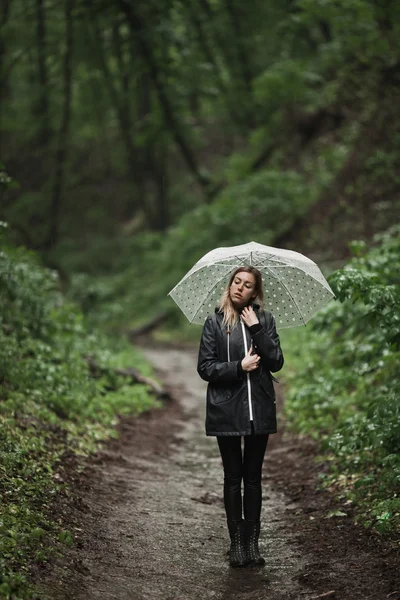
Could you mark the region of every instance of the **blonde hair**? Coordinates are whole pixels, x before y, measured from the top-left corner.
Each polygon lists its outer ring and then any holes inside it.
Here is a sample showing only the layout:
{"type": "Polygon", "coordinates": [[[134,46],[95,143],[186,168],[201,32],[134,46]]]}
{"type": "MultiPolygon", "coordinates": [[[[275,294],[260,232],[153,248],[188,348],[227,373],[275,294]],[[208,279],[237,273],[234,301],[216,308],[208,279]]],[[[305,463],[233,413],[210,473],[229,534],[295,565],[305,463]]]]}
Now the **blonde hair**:
{"type": "Polygon", "coordinates": [[[239,314],[236,310],[232,302],[230,295],[230,288],[234,279],[239,272],[247,272],[253,274],[255,280],[254,299],[258,301],[262,307],[263,299],[262,276],[260,271],[254,267],[250,266],[244,266],[236,269],[231,276],[226,288],[221,297],[218,304],[219,308],[218,312],[223,313],[223,320],[222,324],[228,328],[233,328],[239,321],[239,314]]]}

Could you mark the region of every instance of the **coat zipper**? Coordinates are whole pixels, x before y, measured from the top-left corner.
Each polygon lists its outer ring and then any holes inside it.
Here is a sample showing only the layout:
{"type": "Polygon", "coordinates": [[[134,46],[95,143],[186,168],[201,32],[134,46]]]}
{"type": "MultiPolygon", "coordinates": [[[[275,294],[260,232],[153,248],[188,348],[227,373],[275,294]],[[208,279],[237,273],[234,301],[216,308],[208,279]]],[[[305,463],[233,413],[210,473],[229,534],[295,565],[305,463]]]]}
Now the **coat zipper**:
{"type": "MultiPolygon", "coordinates": [[[[253,413],[252,404],[251,391],[250,374],[248,371],[246,375],[247,377],[248,397],[249,401],[249,405],[250,421],[253,421],[253,413]]],[[[248,352],[246,333],[245,327],[243,322],[241,319],[241,323],[243,335],[245,354],[246,356],[248,352]]]]}

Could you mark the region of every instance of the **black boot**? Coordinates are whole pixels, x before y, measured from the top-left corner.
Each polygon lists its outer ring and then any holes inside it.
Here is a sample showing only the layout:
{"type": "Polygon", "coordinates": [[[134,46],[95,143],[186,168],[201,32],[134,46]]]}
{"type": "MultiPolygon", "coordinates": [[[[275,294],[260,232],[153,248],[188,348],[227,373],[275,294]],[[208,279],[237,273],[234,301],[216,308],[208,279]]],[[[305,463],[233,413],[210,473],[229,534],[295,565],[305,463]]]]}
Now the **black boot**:
{"type": "Polygon", "coordinates": [[[246,519],[245,523],[246,545],[245,544],[246,556],[247,560],[249,564],[257,565],[261,566],[265,564],[265,559],[261,555],[259,549],[258,543],[260,532],[260,521],[247,521],[246,519]]]}
{"type": "Polygon", "coordinates": [[[245,540],[244,520],[240,521],[228,521],[228,527],[231,541],[230,552],[229,550],[230,565],[233,567],[243,567],[247,565],[248,561],[246,557],[245,540]]]}

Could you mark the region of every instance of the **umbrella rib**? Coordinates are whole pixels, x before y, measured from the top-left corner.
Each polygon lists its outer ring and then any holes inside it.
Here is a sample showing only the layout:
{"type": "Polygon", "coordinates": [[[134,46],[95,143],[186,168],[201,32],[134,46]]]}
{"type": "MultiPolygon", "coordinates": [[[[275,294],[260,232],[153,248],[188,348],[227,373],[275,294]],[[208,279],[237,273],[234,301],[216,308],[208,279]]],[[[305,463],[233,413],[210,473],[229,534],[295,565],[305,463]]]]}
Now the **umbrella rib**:
{"type": "MultiPolygon", "coordinates": [[[[316,264],[311,261],[313,267],[316,267],[323,280],[316,275],[312,273],[307,270],[307,266],[311,265],[287,264],[283,263],[276,265],[272,265],[268,268],[264,263],[263,267],[272,269],[284,267],[289,267],[297,269],[306,275],[310,278],[315,282],[321,286],[331,294],[334,299],[336,297],[328,283],[320,270],[316,264]]],[[[271,256],[279,259],[279,255],[271,255],[271,256]]]]}
{"type": "MultiPolygon", "coordinates": [[[[169,295],[185,280],[192,276],[200,270],[207,268],[211,266],[220,266],[233,268],[238,265],[231,265],[227,263],[211,261],[200,265],[195,264],[190,271],[185,274],[184,276],[174,287],[167,295],[169,295]]],[[[233,257],[238,259],[239,262],[244,262],[237,256],[233,254],[233,257]]]]}
{"type": "MultiPolygon", "coordinates": [[[[290,297],[294,303],[302,320],[304,325],[306,326],[306,323],[304,318],[301,312],[295,299],[286,285],[283,281],[279,279],[271,272],[271,275],[276,278],[279,283],[283,285],[290,297]]],[[[266,268],[270,273],[270,269],[268,267],[264,266],[265,270],[266,268]]]]}
{"type": "MultiPolygon", "coordinates": [[[[270,267],[271,269],[274,268],[290,267],[291,268],[297,269],[306,275],[318,284],[322,286],[323,287],[335,297],[335,296],[329,285],[329,283],[325,280],[326,281],[321,281],[315,277],[312,273],[308,272],[305,268],[298,265],[289,265],[281,264],[276,266],[270,267]]],[[[270,269],[265,265],[263,266],[268,269],[270,269]]],[[[321,275],[323,276],[322,272],[321,275]]]]}
{"type": "MultiPolygon", "coordinates": [[[[211,261],[200,265],[199,265],[197,269],[192,271],[194,272],[190,273],[190,275],[192,275],[202,268],[206,268],[212,266],[224,266],[224,267],[228,266],[233,268],[234,267],[238,265],[233,265],[226,262],[211,261]]],[[[228,257],[227,260],[232,260],[230,259],[236,258],[239,262],[243,262],[243,259],[235,255],[232,255],[232,257],[228,257]]],[[[194,268],[198,265],[194,265],[193,269],[196,269],[194,268]]]]}
{"type": "MultiPolygon", "coordinates": [[[[200,268],[204,267],[213,266],[229,266],[232,268],[240,266],[241,265],[234,265],[224,262],[215,262],[213,261],[211,262],[201,266],[200,268]]],[[[251,265],[251,261],[250,263],[247,262],[242,258],[236,255],[232,255],[232,256],[227,258],[227,260],[231,260],[234,258],[236,258],[238,262],[243,264],[251,265]]]]}
{"type": "MultiPolygon", "coordinates": [[[[219,266],[228,267],[228,266],[233,268],[237,265],[233,264],[230,264],[226,262],[212,262],[214,263],[210,263],[206,265],[203,265],[207,267],[212,266],[219,266]]],[[[238,258],[237,256],[236,258],[238,258]]]]}
{"type": "Polygon", "coordinates": [[[235,255],[232,256],[236,258],[237,258],[238,261],[243,263],[244,262],[246,264],[250,264],[245,261],[243,260],[245,259],[238,257],[235,253],[235,255]]]}
{"type": "Polygon", "coordinates": [[[282,327],[287,327],[299,325],[301,320],[304,326],[318,308],[324,304],[328,295],[335,299],[335,295],[315,262],[298,252],[265,246],[256,242],[249,243],[229,248],[218,248],[209,252],[192,267],[168,294],[182,310],[190,323],[203,321],[204,315],[210,314],[212,303],[218,304],[218,293],[220,284],[226,282],[235,270],[239,271],[247,266],[254,266],[261,270],[270,280],[265,288],[273,306],[274,295],[277,300],[275,304],[276,314],[282,316],[282,327]],[[312,290],[303,289],[301,280],[305,277],[310,281],[305,285],[319,288],[314,291],[314,304],[308,296],[313,294],[312,290]],[[286,272],[279,269],[293,269],[294,273],[298,272],[301,276],[297,275],[285,282],[286,272]],[[293,309],[297,310],[298,319],[294,318],[291,326],[291,318],[285,310],[291,312],[291,316],[295,316],[293,309]],[[277,287],[281,289],[281,293],[274,293],[277,287]],[[296,299],[296,293],[300,294],[298,303],[296,299]],[[195,311],[192,318],[187,314],[195,311]],[[292,309],[288,308],[288,298],[292,309]],[[206,290],[210,284],[212,289],[206,290]],[[199,321],[199,314],[203,315],[199,321]],[[304,314],[302,314],[304,304],[304,314]]]}
{"type": "MultiPolygon", "coordinates": [[[[211,266],[229,266],[233,268],[235,265],[230,264],[226,262],[222,262],[210,260],[211,261],[198,266],[199,267],[190,274],[191,275],[192,275],[196,272],[202,268],[205,268],[211,266]]],[[[240,266],[240,263],[250,265],[252,264],[252,255],[250,258],[250,263],[245,261],[244,259],[239,256],[235,254],[234,254],[230,256],[225,260],[231,260],[235,258],[236,258],[239,264],[235,266],[240,266]]],[[[193,269],[196,269],[194,268],[198,265],[194,265],[193,269]]],[[[221,258],[220,260],[222,261],[225,259],[221,258]]],[[[187,273],[185,277],[189,274],[187,273]]],[[[176,285],[179,285],[180,281],[179,283],[176,285]]]]}
{"type": "MultiPolygon", "coordinates": [[[[197,316],[204,303],[205,303],[207,298],[210,296],[213,291],[220,283],[223,277],[225,277],[227,273],[226,272],[223,276],[218,279],[218,280],[210,290],[207,295],[205,299],[200,305],[196,312],[195,313],[192,319],[189,320],[190,323],[193,323],[194,320],[197,316]]],[[[232,266],[230,265],[229,264],[230,268],[228,271],[228,274],[232,266]]]]}

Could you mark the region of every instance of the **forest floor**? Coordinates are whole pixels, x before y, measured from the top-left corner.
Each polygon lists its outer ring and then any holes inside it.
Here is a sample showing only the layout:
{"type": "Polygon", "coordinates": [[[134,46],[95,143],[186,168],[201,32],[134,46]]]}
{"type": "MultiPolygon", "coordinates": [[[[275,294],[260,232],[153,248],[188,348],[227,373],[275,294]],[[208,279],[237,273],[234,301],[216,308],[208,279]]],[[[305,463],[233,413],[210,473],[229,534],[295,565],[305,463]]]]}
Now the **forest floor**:
{"type": "Polygon", "coordinates": [[[72,495],[66,495],[55,508],[55,518],[61,515],[75,537],[75,543],[50,565],[36,572],[37,589],[42,597],[54,600],[229,600],[310,600],[320,598],[343,600],[400,600],[400,560],[395,547],[353,523],[351,507],[337,503],[329,491],[317,491],[319,473],[327,467],[315,461],[316,448],[314,443],[283,431],[270,437],[263,472],[263,498],[261,548],[266,560],[265,567],[230,568],[228,562],[228,540],[222,500],[222,470],[215,438],[207,438],[204,433],[205,386],[196,373],[196,353],[190,349],[145,348],[146,356],[153,362],[173,399],[161,408],[121,422],[121,439],[112,441],[86,463],[82,473],[69,473],[72,495]],[[326,517],[338,509],[347,516],[326,517]]]}

